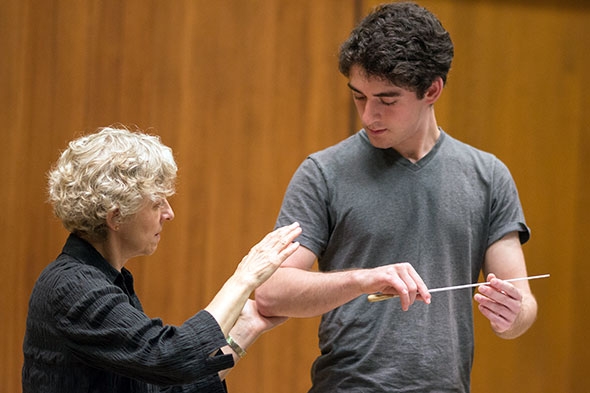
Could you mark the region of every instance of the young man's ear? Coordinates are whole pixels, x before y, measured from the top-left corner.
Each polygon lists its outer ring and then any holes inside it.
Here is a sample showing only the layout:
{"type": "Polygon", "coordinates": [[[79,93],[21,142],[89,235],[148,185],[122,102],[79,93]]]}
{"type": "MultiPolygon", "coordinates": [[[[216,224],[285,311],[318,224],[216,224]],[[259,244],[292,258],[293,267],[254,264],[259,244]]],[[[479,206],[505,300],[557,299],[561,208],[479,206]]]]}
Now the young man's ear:
{"type": "Polygon", "coordinates": [[[427,103],[432,104],[434,104],[438,99],[442,93],[443,87],[444,87],[444,83],[441,77],[437,77],[426,91],[424,97],[427,103]]]}

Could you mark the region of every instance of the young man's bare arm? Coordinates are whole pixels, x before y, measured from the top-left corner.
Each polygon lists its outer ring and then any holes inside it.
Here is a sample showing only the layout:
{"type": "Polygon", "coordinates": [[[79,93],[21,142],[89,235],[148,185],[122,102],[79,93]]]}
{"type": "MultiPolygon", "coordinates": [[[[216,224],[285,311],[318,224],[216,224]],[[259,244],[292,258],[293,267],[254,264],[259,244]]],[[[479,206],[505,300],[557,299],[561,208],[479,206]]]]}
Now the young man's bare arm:
{"type": "Polygon", "coordinates": [[[524,256],[517,231],[507,235],[489,247],[485,255],[484,272],[486,276],[486,281],[491,281],[491,285],[481,286],[473,298],[479,303],[479,311],[489,319],[492,328],[498,336],[508,339],[515,338],[525,333],[535,321],[537,313],[537,303],[532,293],[528,281],[522,281],[511,283],[502,281],[506,279],[527,276],[527,271],[524,256]]]}
{"type": "Polygon", "coordinates": [[[256,290],[256,300],[260,313],[267,316],[311,317],[320,315],[333,309],[361,295],[376,292],[400,295],[402,309],[407,310],[419,295],[419,299],[430,303],[430,295],[425,284],[409,263],[398,263],[371,269],[354,269],[327,273],[310,271],[317,257],[308,249],[301,247],[292,256],[287,259],[271,278],[256,290]]]}

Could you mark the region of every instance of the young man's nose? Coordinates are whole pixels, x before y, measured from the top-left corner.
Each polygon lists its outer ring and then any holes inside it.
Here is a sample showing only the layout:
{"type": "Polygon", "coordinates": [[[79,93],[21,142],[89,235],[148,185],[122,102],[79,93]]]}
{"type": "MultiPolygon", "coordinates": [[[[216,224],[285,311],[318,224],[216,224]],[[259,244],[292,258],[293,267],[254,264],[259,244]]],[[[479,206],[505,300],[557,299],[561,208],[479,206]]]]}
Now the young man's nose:
{"type": "Polygon", "coordinates": [[[379,120],[380,120],[380,113],[376,103],[374,103],[367,101],[364,106],[361,116],[362,123],[368,126],[379,120]]]}

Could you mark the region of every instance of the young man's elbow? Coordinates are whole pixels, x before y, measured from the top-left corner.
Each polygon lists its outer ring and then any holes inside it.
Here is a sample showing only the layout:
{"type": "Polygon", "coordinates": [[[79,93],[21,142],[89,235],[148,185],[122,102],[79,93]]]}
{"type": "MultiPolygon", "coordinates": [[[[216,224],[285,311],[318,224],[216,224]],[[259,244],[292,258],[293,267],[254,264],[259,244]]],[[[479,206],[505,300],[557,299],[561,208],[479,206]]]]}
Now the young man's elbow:
{"type": "Polygon", "coordinates": [[[263,286],[264,287],[259,287],[255,292],[255,299],[258,313],[264,317],[269,317],[278,316],[276,309],[276,297],[272,296],[271,291],[263,286]]]}

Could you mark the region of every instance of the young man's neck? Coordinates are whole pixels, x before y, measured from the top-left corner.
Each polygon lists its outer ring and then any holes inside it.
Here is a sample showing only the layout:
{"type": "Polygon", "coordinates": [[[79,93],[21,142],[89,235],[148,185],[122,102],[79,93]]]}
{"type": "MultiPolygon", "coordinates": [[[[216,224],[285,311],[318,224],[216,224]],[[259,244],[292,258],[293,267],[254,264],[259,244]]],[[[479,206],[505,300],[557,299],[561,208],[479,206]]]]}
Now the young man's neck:
{"type": "Polygon", "coordinates": [[[426,131],[417,135],[412,141],[408,141],[407,145],[403,145],[396,149],[398,153],[411,162],[416,163],[426,156],[433,148],[440,137],[441,133],[433,114],[431,121],[430,119],[426,127],[426,131]]]}

